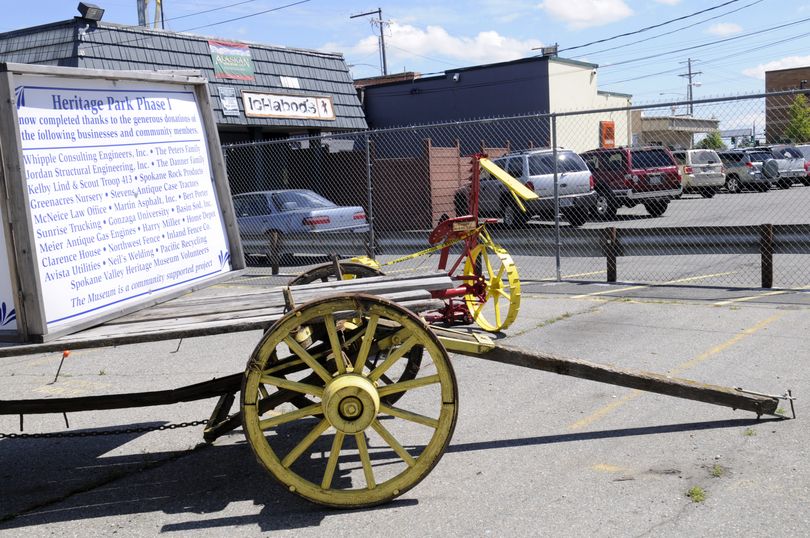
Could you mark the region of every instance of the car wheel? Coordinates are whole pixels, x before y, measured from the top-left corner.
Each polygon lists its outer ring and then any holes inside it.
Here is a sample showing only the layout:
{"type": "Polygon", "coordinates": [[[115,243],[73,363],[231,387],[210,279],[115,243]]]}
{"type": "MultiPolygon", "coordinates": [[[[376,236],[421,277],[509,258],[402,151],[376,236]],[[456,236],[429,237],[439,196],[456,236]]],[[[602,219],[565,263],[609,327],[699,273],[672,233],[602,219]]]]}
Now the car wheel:
{"type": "Polygon", "coordinates": [[[616,218],[616,214],[618,207],[612,196],[602,192],[598,192],[597,195],[595,207],[595,212],[598,219],[603,220],[613,220],[616,218]]]}
{"type": "Polygon", "coordinates": [[[729,193],[739,193],[741,189],[740,190],[740,185],[739,181],[737,177],[732,175],[726,178],[726,188],[729,193]]]}
{"type": "Polygon", "coordinates": [[[572,227],[579,227],[583,225],[587,220],[587,212],[584,210],[575,208],[567,211],[563,212],[563,215],[572,227]]]}
{"type": "Polygon", "coordinates": [[[668,201],[657,201],[653,202],[648,202],[644,204],[645,208],[650,215],[654,217],[659,217],[664,214],[668,206],[668,201]]]}
{"type": "Polygon", "coordinates": [[[526,212],[522,211],[512,199],[503,201],[501,209],[503,224],[508,227],[516,227],[524,225],[530,220],[530,215],[526,212]]]}
{"type": "Polygon", "coordinates": [[[703,189],[700,193],[702,197],[707,198],[712,198],[715,194],[715,190],[713,189],[703,189]]]}

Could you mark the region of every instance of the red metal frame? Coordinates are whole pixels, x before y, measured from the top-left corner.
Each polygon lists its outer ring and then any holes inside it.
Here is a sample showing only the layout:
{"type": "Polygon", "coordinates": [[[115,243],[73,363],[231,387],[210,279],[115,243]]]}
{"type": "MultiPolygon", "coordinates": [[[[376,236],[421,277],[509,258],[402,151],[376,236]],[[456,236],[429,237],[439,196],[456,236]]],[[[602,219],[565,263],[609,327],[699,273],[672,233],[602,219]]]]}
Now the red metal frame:
{"type": "MultiPolygon", "coordinates": [[[[429,236],[429,243],[434,244],[456,240],[463,240],[463,251],[453,263],[449,270],[447,269],[451,245],[445,246],[440,252],[438,269],[447,271],[451,278],[460,281],[460,286],[454,288],[432,292],[433,297],[446,300],[446,307],[426,317],[429,322],[463,323],[468,324],[474,322],[463,298],[466,295],[474,294],[484,300],[486,296],[486,284],[481,273],[480,265],[476,264],[475,276],[455,275],[463,260],[470,257],[473,249],[478,245],[482,222],[479,217],[480,173],[480,159],[488,156],[483,153],[476,153],[471,158],[471,181],[469,193],[468,215],[447,219],[439,223],[429,236]]],[[[497,219],[483,219],[483,224],[494,223],[497,219]]]]}

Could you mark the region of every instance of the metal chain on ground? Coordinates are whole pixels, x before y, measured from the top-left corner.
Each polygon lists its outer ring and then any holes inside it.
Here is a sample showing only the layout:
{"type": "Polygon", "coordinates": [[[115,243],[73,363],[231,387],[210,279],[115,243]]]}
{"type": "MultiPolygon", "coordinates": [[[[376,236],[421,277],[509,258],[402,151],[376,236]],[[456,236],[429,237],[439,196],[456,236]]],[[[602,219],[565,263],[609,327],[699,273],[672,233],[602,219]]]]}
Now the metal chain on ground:
{"type": "Polygon", "coordinates": [[[18,434],[14,433],[6,433],[0,432],[0,439],[38,439],[84,437],[95,437],[116,435],[142,433],[171,430],[208,424],[208,419],[206,419],[189,422],[184,422],[176,424],[169,424],[157,426],[131,428],[124,428],[93,431],[67,432],[33,433],[29,434],[23,433],[18,434]]]}

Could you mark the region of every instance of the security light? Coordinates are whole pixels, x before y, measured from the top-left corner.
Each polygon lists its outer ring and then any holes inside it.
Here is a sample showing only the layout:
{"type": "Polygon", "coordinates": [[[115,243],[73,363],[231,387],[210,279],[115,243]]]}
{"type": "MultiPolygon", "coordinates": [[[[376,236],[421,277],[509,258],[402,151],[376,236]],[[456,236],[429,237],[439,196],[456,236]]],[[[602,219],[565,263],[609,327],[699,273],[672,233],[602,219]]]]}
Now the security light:
{"type": "Polygon", "coordinates": [[[105,10],[96,5],[84,2],[79,2],[77,10],[80,12],[82,18],[85,19],[98,22],[102,19],[105,10]]]}

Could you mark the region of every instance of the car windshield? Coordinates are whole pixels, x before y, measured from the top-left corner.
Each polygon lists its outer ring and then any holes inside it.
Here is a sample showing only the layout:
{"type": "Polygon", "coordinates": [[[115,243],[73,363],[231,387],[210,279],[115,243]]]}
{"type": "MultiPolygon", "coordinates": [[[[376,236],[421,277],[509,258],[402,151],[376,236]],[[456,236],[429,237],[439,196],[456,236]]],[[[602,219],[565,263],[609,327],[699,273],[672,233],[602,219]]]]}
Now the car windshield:
{"type": "Polygon", "coordinates": [[[715,151],[711,150],[698,150],[691,153],[691,160],[692,164],[701,165],[719,163],[719,158],[715,151]]]}
{"type": "Polygon", "coordinates": [[[312,191],[282,191],[272,195],[273,202],[280,211],[290,211],[304,209],[315,209],[335,207],[335,204],[312,191]]]}
{"type": "Polygon", "coordinates": [[[673,166],[673,162],[668,152],[663,149],[651,149],[647,150],[633,150],[631,153],[631,159],[633,168],[653,168],[673,166]]]}
{"type": "MultiPolygon", "coordinates": [[[[582,171],[586,171],[587,167],[582,159],[576,153],[569,151],[562,151],[557,153],[557,162],[558,160],[557,172],[562,173],[582,171]]],[[[529,165],[530,175],[545,175],[554,173],[554,166],[553,153],[538,154],[530,155],[529,160],[529,165]]]]}
{"type": "Polygon", "coordinates": [[[749,152],[749,157],[752,162],[763,162],[774,158],[771,153],[763,152],[749,152]]]}

